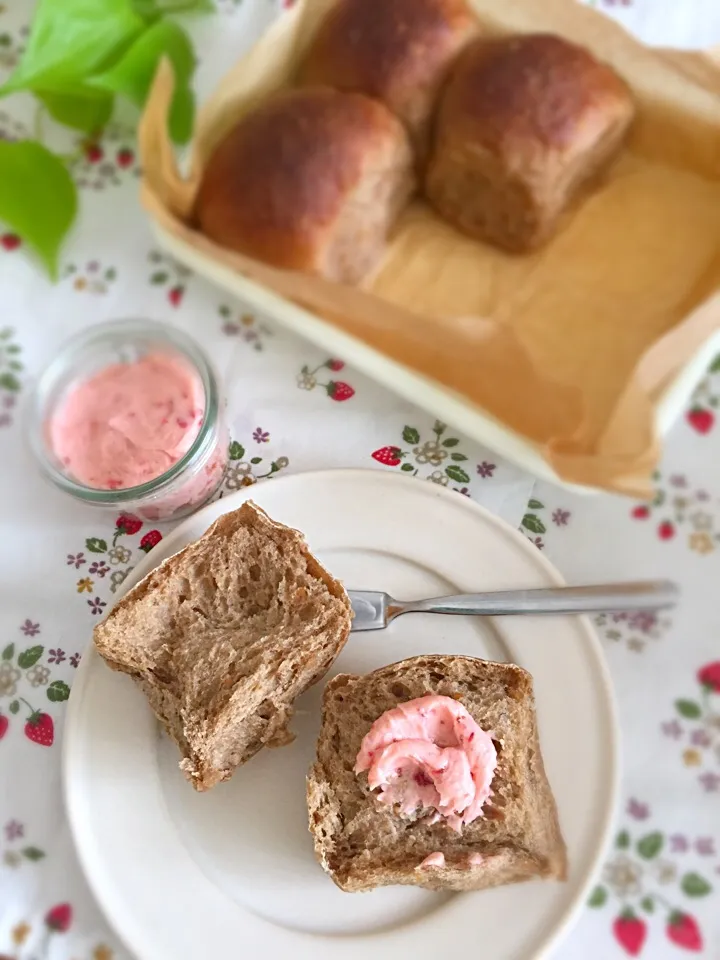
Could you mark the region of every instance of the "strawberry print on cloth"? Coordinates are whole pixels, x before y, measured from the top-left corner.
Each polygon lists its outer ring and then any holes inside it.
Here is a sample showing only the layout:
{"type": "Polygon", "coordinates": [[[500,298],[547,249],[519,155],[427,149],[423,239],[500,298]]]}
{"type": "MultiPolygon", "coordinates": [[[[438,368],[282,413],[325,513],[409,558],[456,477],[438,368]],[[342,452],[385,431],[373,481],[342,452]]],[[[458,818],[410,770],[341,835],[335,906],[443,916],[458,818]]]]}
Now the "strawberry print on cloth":
{"type": "Polygon", "coordinates": [[[305,364],[297,376],[297,384],[300,389],[310,391],[320,388],[324,389],[330,399],[336,402],[343,402],[351,399],[355,394],[355,389],[348,383],[330,375],[337,373],[344,369],[345,365],[342,360],[330,358],[312,369],[305,364]],[[327,380],[320,374],[327,371],[327,380]]]}
{"type": "MultiPolygon", "coordinates": [[[[0,656],[0,739],[6,737],[12,729],[21,727],[26,738],[39,746],[52,747],[55,737],[55,722],[49,704],[61,704],[69,698],[70,688],[64,679],[52,679],[59,663],[65,659],[64,652],[57,649],[46,651],[43,644],[34,642],[29,646],[12,642],[4,647],[0,656]]],[[[27,618],[20,628],[20,633],[32,638],[41,633],[40,625],[27,618]]]]}
{"type": "Polygon", "coordinates": [[[641,503],[631,508],[631,517],[639,523],[651,527],[660,541],[668,542],[680,537],[691,550],[700,555],[708,555],[714,553],[720,542],[720,497],[701,486],[695,487],[684,473],[673,473],[666,477],[658,471],[654,477],[656,491],[651,503],[641,503]]]}
{"type": "Polygon", "coordinates": [[[603,869],[600,883],[593,889],[588,906],[612,917],[609,934],[628,956],[656,956],[658,943],[664,937],[667,942],[690,952],[699,953],[703,950],[704,938],[700,920],[696,914],[699,905],[713,893],[713,885],[706,875],[707,870],[716,868],[714,839],[710,837],[696,838],[694,843],[679,833],[668,836],[662,831],[650,827],[652,820],[648,804],[631,799],[626,812],[637,821],[645,821],[642,826],[629,824],[617,834],[613,851],[603,869]],[[698,867],[694,866],[708,853],[713,860],[698,867]]]}
{"type": "Polygon", "coordinates": [[[705,436],[715,429],[717,418],[717,409],[720,402],[720,357],[719,355],[711,365],[707,373],[695,391],[691,405],[685,416],[686,423],[695,433],[701,436],[705,436]]]}
{"type": "MultiPolygon", "coordinates": [[[[460,440],[449,431],[446,424],[436,420],[430,435],[421,436],[420,431],[414,426],[406,425],[402,432],[403,447],[390,445],[379,448],[372,453],[372,457],[376,462],[389,467],[399,467],[401,471],[413,476],[419,476],[443,486],[449,486],[461,493],[468,493],[467,486],[451,486],[455,484],[468,485],[471,478],[465,466],[469,461],[469,456],[460,449],[460,440]]],[[[483,476],[492,476],[496,466],[485,463],[478,465],[478,475],[483,476]]]]}
{"type": "Polygon", "coordinates": [[[696,675],[697,686],[692,696],[678,698],[674,704],[675,716],[661,724],[663,735],[676,744],[683,766],[694,773],[701,788],[708,793],[720,793],[720,660],[707,662],[698,668],[696,675]]]}

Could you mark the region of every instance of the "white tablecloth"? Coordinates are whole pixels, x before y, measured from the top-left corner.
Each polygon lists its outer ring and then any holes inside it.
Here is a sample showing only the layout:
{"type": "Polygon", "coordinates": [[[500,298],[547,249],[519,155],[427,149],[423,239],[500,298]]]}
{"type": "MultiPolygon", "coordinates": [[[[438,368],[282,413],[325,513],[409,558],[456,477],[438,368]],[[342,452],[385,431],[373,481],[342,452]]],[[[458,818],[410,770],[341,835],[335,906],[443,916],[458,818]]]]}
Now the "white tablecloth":
{"type": "MultiPolygon", "coordinates": [[[[708,374],[695,401],[671,435],[650,508],[607,496],[574,496],[533,479],[377,386],[353,370],[249,311],[158,253],[137,201],[137,167],[132,133],[117,125],[73,169],[83,199],[80,221],[64,253],[61,282],[52,287],[29,262],[23,244],[0,228],[0,931],[0,954],[20,960],[126,957],[118,937],[108,928],[80,872],[63,812],[59,769],[65,699],[94,622],[106,609],[127,572],[165,531],[121,521],[75,505],[43,484],[25,447],[20,411],[32,376],[68,334],[104,319],[140,315],[183,326],[203,343],[225,375],[235,444],[225,489],[234,489],[248,476],[260,479],[291,471],[347,466],[400,470],[388,448],[400,448],[421,481],[438,481],[474,498],[526,533],[575,582],[661,575],[681,580],[686,600],[676,615],[598,618],[597,626],[615,678],[624,738],[623,790],[616,838],[587,908],[557,957],[599,960],[627,955],[671,960],[688,951],[716,960],[720,955],[720,630],[716,595],[720,578],[720,428],[713,428],[720,373],[708,374]],[[447,448],[436,442],[452,437],[459,442],[447,448]]],[[[594,3],[651,43],[689,47],[720,43],[720,4],[715,0],[598,0],[594,3]]],[[[217,13],[192,25],[200,52],[199,89],[206,92],[280,7],[270,0],[217,0],[217,13]]],[[[0,80],[14,64],[30,15],[28,3],[0,3],[0,80]]],[[[0,102],[0,136],[21,137],[30,124],[32,103],[20,97],[0,102]]]]}

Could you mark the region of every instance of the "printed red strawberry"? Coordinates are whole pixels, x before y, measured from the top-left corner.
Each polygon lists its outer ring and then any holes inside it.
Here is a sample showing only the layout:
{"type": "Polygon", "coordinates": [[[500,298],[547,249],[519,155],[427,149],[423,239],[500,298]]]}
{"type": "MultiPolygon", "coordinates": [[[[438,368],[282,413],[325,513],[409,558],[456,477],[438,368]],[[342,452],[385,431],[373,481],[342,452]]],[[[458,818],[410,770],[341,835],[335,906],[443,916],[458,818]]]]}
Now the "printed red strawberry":
{"type": "Polygon", "coordinates": [[[676,532],[673,524],[669,521],[663,521],[658,528],[658,535],[661,540],[669,540],[673,538],[676,532]]]}
{"type": "Polygon", "coordinates": [[[70,903],[62,903],[51,908],[45,916],[45,924],[52,932],[66,932],[69,928],[71,924],[73,915],[70,903]]]}
{"type": "Polygon", "coordinates": [[[6,733],[9,727],[9,720],[7,716],[0,713],[0,740],[2,740],[6,733]]]}
{"type": "Polygon", "coordinates": [[[0,242],[5,250],[12,251],[18,248],[22,242],[18,235],[11,233],[4,233],[0,238],[0,242]]]}
{"type": "Polygon", "coordinates": [[[395,446],[385,446],[372,453],[372,458],[383,465],[392,466],[398,466],[401,462],[402,452],[400,448],[395,446]]]}
{"type": "Polygon", "coordinates": [[[151,530],[143,536],[140,542],[140,549],[147,553],[162,540],[162,534],[157,530],[151,530]]]}
{"type": "Polygon", "coordinates": [[[632,510],[632,517],[639,520],[646,519],[650,516],[650,508],[646,505],[639,505],[632,510]]]}
{"type": "Polygon", "coordinates": [[[116,159],[119,167],[124,168],[131,166],[134,160],[134,152],[128,148],[123,148],[118,151],[116,159]]]}
{"type": "Polygon", "coordinates": [[[616,939],[629,955],[635,957],[640,954],[647,935],[647,930],[645,922],[634,914],[631,908],[626,908],[615,920],[613,926],[613,932],[616,939]]]}
{"type": "Polygon", "coordinates": [[[345,366],[344,361],[337,359],[331,358],[326,362],[325,366],[334,372],[338,372],[342,370],[345,366]]]}
{"type": "Polygon", "coordinates": [[[342,402],[353,397],[355,393],[354,389],[346,383],[338,381],[330,381],[325,387],[328,396],[335,401],[342,402]]]}
{"type": "Polygon", "coordinates": [[[704,665],[697,673],[698,680],[701,684],[720,694],[720,661],[716,661],[704,665]]]}
{"type": "Polygon", "coordinates": [[[143,523],[139,518],[131,514],[121,514],[116,521],[116,529],[119,535],[133,535],[139,532],[142,527],[143,523]]]}
{"type": "Polygon", "coordinates": [[[710,432],[714,425],[715,417],[712,411],[696,406],[691,409],[686,415],[687,422],[699,433],[704,435],[710,432]]]}
{"type": "Polygon", "coordinates": [[[104,158],[104,153],[101,147],[97,144],[88,144],[85,148],[85,157],[89,163],[97,163],[104,158]]]}
{"type": "Polygon", "coordinates": [[[667,936],[675,944],[688,950],[698,952],[703,949],[703,941],[701,932],[695,919],[691,916],[680,911],[673,911],[670,915],[666,929],[667,936]]]}
{"type": "Polygon", "coordinates": [[[182,300],[184,292],[184,287],[180,285],[174,287],[169,291],[168,296],[169,301],[174,307],[178,307],[182,300]]]}
{"type": "Polygon", "coordinates": [[[48,747],[52,745],[54,741],[54,724],[52,718],[47,714],[41,711],[33,710],[28,719],[25,725],[24,731],[27,738],[39,745],[48,747]]]}

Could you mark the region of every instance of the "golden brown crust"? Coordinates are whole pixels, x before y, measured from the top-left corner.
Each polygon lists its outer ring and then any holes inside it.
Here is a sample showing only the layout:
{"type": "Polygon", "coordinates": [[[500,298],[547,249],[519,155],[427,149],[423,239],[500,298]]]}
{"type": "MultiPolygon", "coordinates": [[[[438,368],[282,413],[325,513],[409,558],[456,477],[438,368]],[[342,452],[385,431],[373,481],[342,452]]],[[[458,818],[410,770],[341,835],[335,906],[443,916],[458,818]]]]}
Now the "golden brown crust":
{"type": "Polygon", "coordinates": [[[434,146],[425,181],[426,194],[439,213],[464,232],[518,252],[529,250],[548,239],[569,202],[618,152],[635,110],[630,93],[623,80],[584,49],[555,35],[538,34],[477,40],[463,52],[444,93],[437,117],[434,146]]]}
{"type": "Polygon", "coordinates": [[[218,146],[206,168],[196,204],[196,216],[204,233],[221,245],[282,268],[322,273],[322,256],[333,228],[346,205],[372,167],[391,170],[394,162],[409,168],[409,148],[403,128],[383,105],[363,96],[319,88],[280,93],[241,120],[218,146]]]}
{"type": "Polygon", "coordinates": [[[460,59],[448,90],[440,123],[443,131],[453,126],[457,137],[459,125],[473,141],[506,156],[528,143],[559,151],[568,151],[577,147],[578,136],[592,136],[595,129],[605,129],[609,116],[619,110],[626,111],[630,97],[627,85],[610,67],[598,61],[584,48],[551,34],[529,35],[476,41],[460,59]]]}
{"type": "Polygon", "coordinates": [[[463,0],[341,0],[320,27],[301,72],[301,83],[326,84],[338,89],[359,92],[381,100],[415,132],[427,123],[435,95],[454,57],[477,30],[478,23],[463,0]]]}

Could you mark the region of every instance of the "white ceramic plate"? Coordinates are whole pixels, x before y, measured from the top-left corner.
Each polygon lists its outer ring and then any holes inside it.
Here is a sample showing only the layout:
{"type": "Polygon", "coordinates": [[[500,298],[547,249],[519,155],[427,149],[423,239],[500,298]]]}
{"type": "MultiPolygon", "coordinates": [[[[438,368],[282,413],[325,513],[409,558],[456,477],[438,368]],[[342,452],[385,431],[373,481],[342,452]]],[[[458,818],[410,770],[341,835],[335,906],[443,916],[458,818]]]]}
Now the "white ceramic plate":
{"type": "MultiPolygon", "coordinates": [[[[608,675],[598,643],[584,618],[511,618],[496,620],[412,615],[400,618],[387,631],[352,635],[332,672],[362,672],[420,653],[456,653],[518,662],[534,676],[541,744],[568,849],[570,871],[567,883],[533,882],[473,894],[445,895],[397,886],[363,894],[342,894],[316,864],[306,824],[305,779],[318,731],[322,682],[299,699],[293,727],[298,739],[287,748],[261,751],[227,783],[197,795],[178,772],[176,748],[160,733],[146,702],[129,678],[109,671],[93,651],[84,656],[70,698],[65,734],[64,773],[68,814],[85,872],[110,921],[139,960],[184,960],[235,955],[310,960],[345,960],[436,959],[472,942],[481,943],[483,960],[522,960],[546,956],[582,904],[604,848],[614,807],[618,767],[616,722],[608,675]]],[[[259,484],[208,506],[169,535],[133,573],[132,584],[168,556],[200,536],[216,518],[251,497],[275,518],[304,531],[311,547],[335,575],[357,589],[383,589],[402,599],[459,592],[559,584],[562,578],[527,539],[466,498],[433,484],[372,471],[351,470],[298,475],[259,484]]]]}

